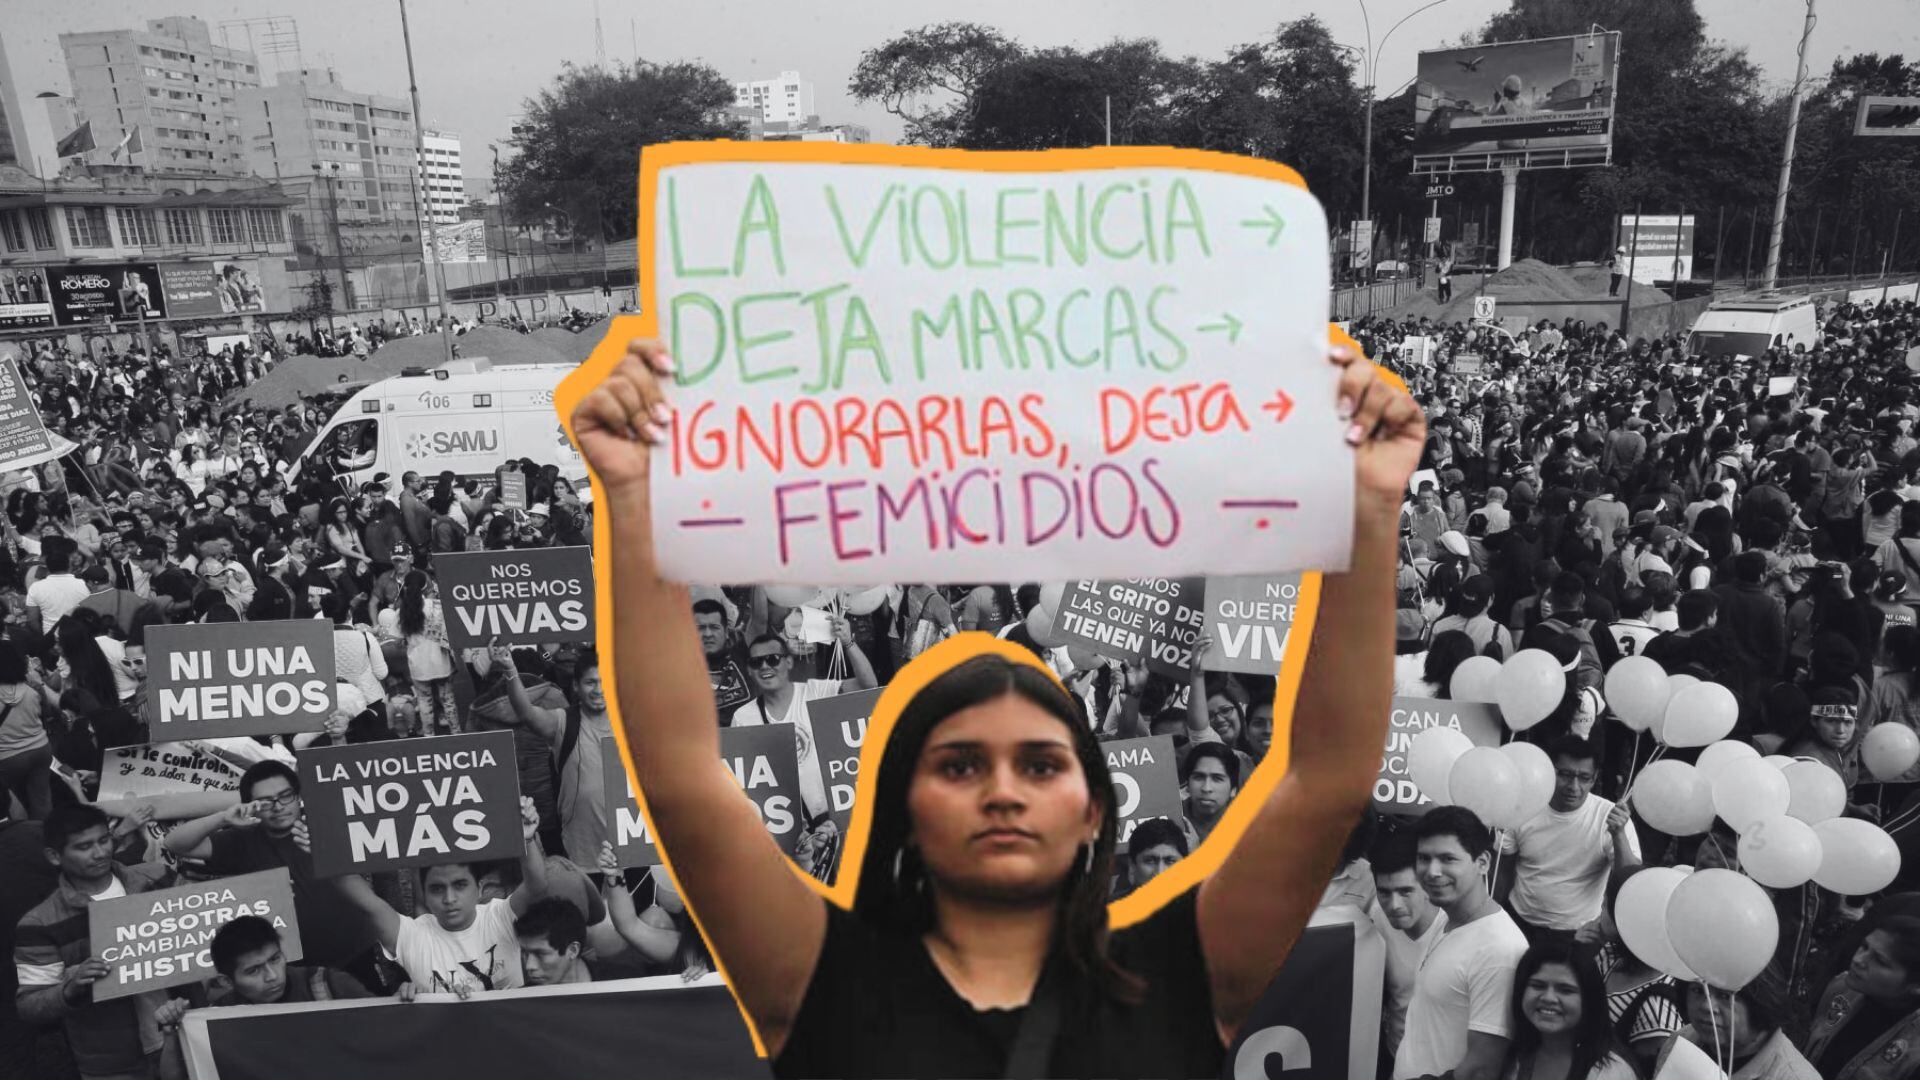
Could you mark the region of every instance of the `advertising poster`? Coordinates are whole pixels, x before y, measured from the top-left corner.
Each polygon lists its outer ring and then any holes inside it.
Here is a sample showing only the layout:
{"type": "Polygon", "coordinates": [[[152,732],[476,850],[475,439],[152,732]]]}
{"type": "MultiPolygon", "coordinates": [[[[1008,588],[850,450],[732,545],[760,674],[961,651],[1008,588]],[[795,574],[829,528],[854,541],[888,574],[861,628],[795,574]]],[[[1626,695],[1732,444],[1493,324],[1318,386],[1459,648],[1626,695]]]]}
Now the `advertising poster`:
{"type": "Polygon", "coordinates": [[[52,302],[45,271],[39,268],[0,269],[0,330],[51,328],[54,322],[52,302]]]}
{"type": "Polygon", "coordinates": [[[1454,157],[1536,151],[1573,151],[1583,156],[1605,161],[1610,153],[1616,97],[1620,34],[1593,34],[1422,52],[1419,59],[1415,105],[1415,165],[1451,169],[1454,157]]]}
{"type": "Polygon", "coordinates": [[[83,325],[104,317],[115,319],[159,319],[167,316],[164,287],[158,267],[151,263],[128,264],[70,265],[52,271],[51,290],[54,313],[59,324],[65,326],[83,325]]]}

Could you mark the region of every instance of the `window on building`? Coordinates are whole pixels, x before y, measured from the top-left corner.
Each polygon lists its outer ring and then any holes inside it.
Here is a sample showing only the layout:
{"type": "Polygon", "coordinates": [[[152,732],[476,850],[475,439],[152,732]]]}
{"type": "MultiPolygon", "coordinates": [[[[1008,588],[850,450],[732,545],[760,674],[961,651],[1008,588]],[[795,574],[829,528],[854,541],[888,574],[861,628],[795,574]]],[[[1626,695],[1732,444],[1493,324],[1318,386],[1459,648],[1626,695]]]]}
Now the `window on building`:
{"type": "Polygon", "coordinates": [[[277,209],[257,208],[248,208],[247,219],[250,241],[257,244],[280,244],[286,242],[281,215],[277,209]]]}
{"type": "Polygon", "coordinates": [[[225,208],[210,208],[208,212],[211,240],[215,244],[241,244],[246,242],[244,219],[240,210],[225,208]]]}
{"type": "Polygon", "coordinates": [[[156,247],[159,243],[158,232],[152,211],[148,209],[119,207],[117,214],[122,243],[127,246],[156,247]]]}
{"type": "Polygon", "coordinates": [[[26,251],[27,247],[25,231],[22,216],[18,210],[0,211],[0,240],[4,240],[6,248],[11,251],[26,251]]]}
{"type": "Polygon", "coordinates": [[[33,247],[38,250],[51,250],[55,247],[54,236],[48,211],[46,207],[30,207],[25,209],[24,213],[33,247]]]}
{"type": "Polygon", "coordinates": [[[100,206],[69,206],[64,208],[71,245],[77,248],[104,248],[113,246],[105,208],[100,206]]]}
{"type": "Polygon", "coordinates": [[[197,211],[192,209],[179,208],[170,208],[165,213],[166,240],[169,245],[196,246],[202,243],[202,232],[197,211]]]}

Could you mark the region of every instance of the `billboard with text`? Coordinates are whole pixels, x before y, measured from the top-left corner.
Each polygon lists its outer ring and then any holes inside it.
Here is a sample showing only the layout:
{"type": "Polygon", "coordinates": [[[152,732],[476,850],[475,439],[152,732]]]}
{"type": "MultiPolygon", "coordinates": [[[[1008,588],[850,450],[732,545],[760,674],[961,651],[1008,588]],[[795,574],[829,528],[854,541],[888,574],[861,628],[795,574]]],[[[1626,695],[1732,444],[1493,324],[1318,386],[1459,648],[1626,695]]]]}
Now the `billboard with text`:
{"type": "Polygon", "coordinates": [[[1415,95],[1415,170],[1449,171],[1475,165],[1460,158],[1505,158],[1518,165],[1598,164],[1610,159],[1617,86],[1620,34],[1609,32],[1576,36],[1503,43],[1420,53],[1415,95]]]}

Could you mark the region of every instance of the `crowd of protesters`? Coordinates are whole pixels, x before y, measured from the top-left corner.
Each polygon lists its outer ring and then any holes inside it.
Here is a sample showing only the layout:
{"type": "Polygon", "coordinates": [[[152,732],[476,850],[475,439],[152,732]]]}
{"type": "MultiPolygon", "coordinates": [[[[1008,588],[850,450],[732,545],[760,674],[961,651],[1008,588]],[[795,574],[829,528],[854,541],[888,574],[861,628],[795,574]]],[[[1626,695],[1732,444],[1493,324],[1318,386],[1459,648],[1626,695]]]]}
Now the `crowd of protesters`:
{"type": "MultiPolygon", "coordinates": [[[[224,404],[275,360],[257,348],[192,359],[140,352],[96,361],[44,347],[20,359],[44,417],[79,448],[7,481],[0,683],[0,923],[12,934],[18,997],[1,987],[0,1065],[55,1058],[83,1076],[176,1075],[182,1011],[216,1005],[480,991],[648,974],[704,975],[712,965],[665,874],[619,870],[608,844],[600,746],[612,727],[591,648],[453,650],[439,609],[432,560],[445,552],[588,543],[591,500],[552,468],[525,462],[528,510],[503,509],[489,482],[407,473],[349,489],[321,468],[285,478],[325,417],[309,404],[275,411],[224,404]],[[144,632],[151,624],[322,617],[335,625],[338,707],[325,733],[197,743],[240,775],[226,804],[167,821],[164,801],[100,801],[97,786],[106,750],[147,742],[144,632]],[[515,734],[528,855],[515,861],[319,880],[308,855],[295,755],[310,746],[494,730],[515,734]],[[204,986],[93,1005],[83,910],[88,900],[281,866],[294,882],[305,957],[287,965],[270,925],[235,919],[212,944],[219,977],[204,986]]],[[[1453,669],[1470,656],[1551,651],[1570,674],[1562,707],[1524,735],[1550,754],[1558,782],[1547,812],[1499,835],[1457,806],[1363,821],[1323,902],[1371,924],[1388,946],[1381,1040],[1382,1077],[1549,1080],[1650,1075],[1684,1041],[1747,1078],[1886,1080],[1920,1074],[1920,907],[1917,860],[1883,897],[1837,897],[1812,885],[1776,893],[1782,945],[1766,975],[1735,995],[1677,982],[1625,947],[1611,911],[1623,883],[1649,865],[1739,866],[1732,830],[1674,839],[1649,828],[1620,797],[1647,753],[1609,713],[1602,689],[1607,668],[1630,654],[1732,689],[1741,706],[1735,739],[1831,765],[1849,784],[1848,813],[1880,822],[1906,849],[1920,847],[1920,773],[1879,784],[1859,768],[1859,740],[1882,721],[1920,727],[1920,380],[1905,362],[1920,333],[1913,304],[1827,306],[1818,337],[1749,357],[1691,357],[1679,339],[1630,340],[1602,325],[1543,323],[1517,334],[1473,325],[1361,320],[1353,336],[1404,376],[1428,409],[1433,441],[1404,515],[1397,695],[1446,699],[1453,669]]],[[[1038,582],[836,591],[829,642],[808,641],[797,614],[763,588],[696,588],[693,603],[722,724],[794,724],[806,818],[800,865],[830,878],[840,848],[808,734],[808,702],[886,684],[901,666],[948,635],[981,630],[1029,646],[1059,674],[1104,739],[1168,735],[1177,755],[1182,814],[1137,825],[1113,887],[1121,897],[1204,843],[1273,742],[1275,680],[1193,669],[1181,680],[1037,635],[1038,582]]],[[[267,344],[281,356],[376,347],[408,325],[267,344]]]]}

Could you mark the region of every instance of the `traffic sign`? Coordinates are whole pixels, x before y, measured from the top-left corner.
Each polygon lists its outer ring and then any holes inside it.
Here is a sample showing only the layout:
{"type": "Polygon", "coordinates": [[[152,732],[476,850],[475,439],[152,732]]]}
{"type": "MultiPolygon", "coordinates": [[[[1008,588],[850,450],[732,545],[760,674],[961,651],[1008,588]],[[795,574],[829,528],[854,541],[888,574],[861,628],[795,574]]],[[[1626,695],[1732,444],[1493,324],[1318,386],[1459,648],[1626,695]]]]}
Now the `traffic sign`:
{"type": "Polygon", "coordinates": [[[1495,318],[1496,304],[1496,298],[1488,295],[1481,295],[1474,298],[1473,311],[1473,319],[1477,321],[1491,321],[1495,318]]]}

